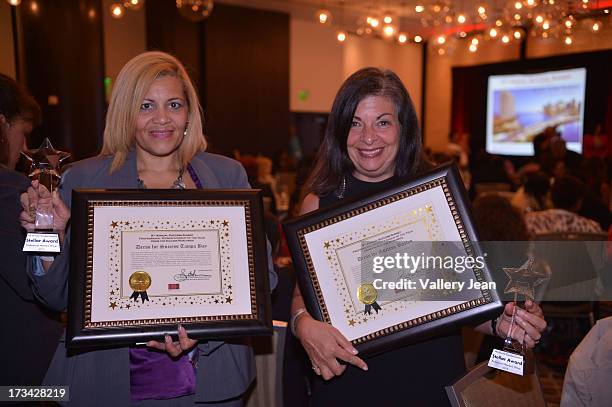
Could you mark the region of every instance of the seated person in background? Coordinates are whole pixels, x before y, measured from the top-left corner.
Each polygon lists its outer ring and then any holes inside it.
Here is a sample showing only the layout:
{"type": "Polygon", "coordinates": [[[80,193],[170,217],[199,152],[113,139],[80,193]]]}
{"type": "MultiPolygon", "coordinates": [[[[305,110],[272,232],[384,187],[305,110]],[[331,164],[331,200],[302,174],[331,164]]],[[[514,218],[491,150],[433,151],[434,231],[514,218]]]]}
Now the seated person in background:
{"type": "Polygon", "coordinates": [[[597,222],[578,215],[577,213],[581,206],[584,190],[584,183],[577,178],[572,176],[564,176],[557,179],[552,187],[551,196],[554,208],[543,211],[533,212],[526,214],[526,222],[529,232],[534,235],[553,233],[601,233],[602,229],[597,222]]]}
{"type": "Polygon", "coordinates": [[[597,321],[596,325],[592,328],[572,354],[570,358],[564,381],[560,407],[602,407],[612,405],[612,389],[610,385],[612,374],[612,316],[597,321]]]}
{"type": "Polygon", "coordinates": [[[0,294],[2,310],[0,346],[3,350],[0,372],[0,385],[40,385],[55,350],[56,345],[63,329],[59,321],[59,314],[44,310],[36,300],[30,287],[26,271],[26,257],[22,250],[25,236],[17,218],[21,210],[19,197],[30,185],[28,178],[14,170],[21,151],[25,148],[26,137],[40,121],[40,109],[36,102],[12,79],[0,73],[0,267],[0,294]]]}
{"type": "Polygon", "coordinates": [[[522,212],[540,211],[548,208],[548,192],[550,188],[550,181],[546,173],[539,171],[528,173],[524,186],[523,184],[512,197],[511,204],[522,212]]]}

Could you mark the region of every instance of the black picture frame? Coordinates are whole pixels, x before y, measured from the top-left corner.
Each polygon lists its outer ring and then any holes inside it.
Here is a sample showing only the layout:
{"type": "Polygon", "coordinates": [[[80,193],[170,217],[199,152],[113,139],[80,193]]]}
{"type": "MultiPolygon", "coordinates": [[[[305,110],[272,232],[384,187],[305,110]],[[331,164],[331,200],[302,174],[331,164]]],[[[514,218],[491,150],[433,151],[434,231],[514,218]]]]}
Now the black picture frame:
{"type": "Polygon", "coordinates": [[[266,237],[264,231],[262,195],[260,190],[237,189],[169,190],[125,190],[75,189],[72,195],[71,232],[68,309],[68,320],[66,338],[66,347],[73,350],[88,348],[135,344],[153,340],[163,341],[165,334],[171,334],[175,339],[179,322],[186,330],[190,338],[204,340],[222,340],[248,336],[272,334],[272,326],[266,237]],[[247,252],[243,254],[248,258],[251,314],[218,315],[203,317],[189,317],[163,318],[145,323],[124,322],[97,324],[91,322],[92,276],[94,272],[101,272],[93,266],[93,245],[105,243],[95,241],[93,230],[95,205],[123,206],[132,208],[140,206],[201,206],[204,211],[208,207],[240,206],[244,208],[247,252]]]}
{"type": "MultiPolygon", "coordinates": [[[[354,216],[409,197],[437,186],[441,186],[461,237],[467,250],[471,250],[475,256],[484,254],[478,244],[477,233],[471,217],[468,196],[455,164],[444,164],[416,177],[374,194],[343,200],[331,206],[317,210],[286,222],[283,225],[286,237],[293,259],[296,275],[306,307],[311,316],[320,321],[331,323],[321,288],[318,283],[317,271],[310,256],[305,237],[308,233],[342,222],[354,216]]],[[[401,346],[453,331],[463,326],[474,325],[496,317],[501,314],[503,307],[497,289],[486,289],[478,301],[463,304],[447,312],[434,312],[387,329],[380,330],[369,335],[353,340],[352,344],[357,348],[361,356],[367,357],[401,346]]],[[[489,282],[493,281],[490,271],[486,265],[478,271],[482,280],[489,282]]]]}

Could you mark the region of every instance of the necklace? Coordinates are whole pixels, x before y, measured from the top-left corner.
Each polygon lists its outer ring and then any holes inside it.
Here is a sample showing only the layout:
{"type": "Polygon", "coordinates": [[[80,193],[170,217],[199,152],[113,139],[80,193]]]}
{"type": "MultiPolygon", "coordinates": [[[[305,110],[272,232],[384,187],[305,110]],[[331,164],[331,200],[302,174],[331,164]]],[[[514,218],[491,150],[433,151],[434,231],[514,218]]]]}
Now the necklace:
{"type": "MultiPolygon", "coordinates": [[[[186,187],[183,178],[184,168],[182,165],[179,170],[177,178],[174,181],[171,187],[171,189],[185,189],[186,187]]],[[[147,189],[147,187],[144,182],[139,176],[137,179],[139,189],[147,189]]]]}
{"type": "Polygon", "coordinates": [[[339,187],[335,192],[336,197],[343,200],[347,185],[347,181],[346,176],[343,176],[341,183],[339,187]]]}

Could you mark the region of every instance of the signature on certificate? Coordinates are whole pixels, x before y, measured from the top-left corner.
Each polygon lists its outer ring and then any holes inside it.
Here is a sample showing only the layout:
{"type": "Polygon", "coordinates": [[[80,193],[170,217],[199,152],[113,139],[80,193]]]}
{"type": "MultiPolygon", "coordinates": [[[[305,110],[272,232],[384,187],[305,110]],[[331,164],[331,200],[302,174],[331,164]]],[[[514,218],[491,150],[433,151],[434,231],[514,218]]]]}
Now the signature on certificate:
{"type": "Polygon", "coordinates": [[[196,272],[201,271],[206,271],[204,270],[196,270],[188,271],[184,269],[181,269],[180,273],[174,275],[174,280],[180,282],[188,280],[206,280],[210,278],[210,274],[199,274],[196,272]]]}

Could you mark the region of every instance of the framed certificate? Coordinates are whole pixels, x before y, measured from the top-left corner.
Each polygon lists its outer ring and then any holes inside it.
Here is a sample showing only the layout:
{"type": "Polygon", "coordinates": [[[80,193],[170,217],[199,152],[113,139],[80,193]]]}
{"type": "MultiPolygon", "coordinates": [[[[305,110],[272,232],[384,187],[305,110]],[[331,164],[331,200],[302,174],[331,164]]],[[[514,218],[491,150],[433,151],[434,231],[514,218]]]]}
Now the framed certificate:
{"type": "Polygon", "coordinates": [[[176,333],[178,324],[182,324],[192,339],[223,339],[248,335],[267,334],[271,332],[267,252],[260,190],[75,190],[72,197],[71,256],[69,283],[69,306],[66,344],[68,348],[130,344],[162,339],[165,333],[176,333]]]}
{"type": "Polygon", "coordinates": [[[502,305],[485,261],[485,254],[479,249],[475,231],[470,218],[465,191],[455,166],[443,165],[424,175],[373,195],[340,202],[336,205],[315,211],[284,224],[285,233],[291,250],[301,291],[308,310],[314,318],[333,325],[365,355],[376,353],[398,346],[450,331],[464,325],[482,322],[501,313],[502,305]]]}

